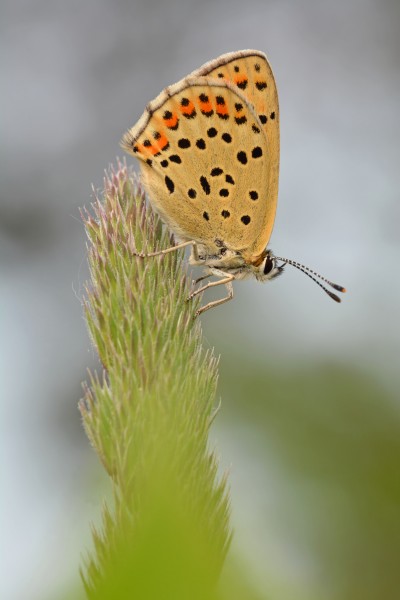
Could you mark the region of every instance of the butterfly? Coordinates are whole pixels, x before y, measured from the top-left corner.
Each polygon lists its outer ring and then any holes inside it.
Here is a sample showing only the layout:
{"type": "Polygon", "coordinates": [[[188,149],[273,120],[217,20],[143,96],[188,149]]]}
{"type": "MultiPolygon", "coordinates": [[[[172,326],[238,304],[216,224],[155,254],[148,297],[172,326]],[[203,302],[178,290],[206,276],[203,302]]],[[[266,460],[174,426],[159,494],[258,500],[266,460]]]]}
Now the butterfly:
{"type": "Polygon", "coordinates": [[[158,97],[149,103],[140,119],[123,137],[121,146],[140,161],[142,180],[152,205],[179,241],[177,245],[162,251],[138,255],[144,257],[161,255],[187,246],[191,247],[190,264],[206,267],[206,274],[196,280],[195,284],[213,275],[219,278],[192,291],[189,299],[211,287],[225,285],[227,296],[204,305],[197,311],[197,315],[233,298],[233,281],[254,278],[261,282],[273,279],[282,273],[284,264],[289,264],[301,270],[315,281],[336,301],[340,298],[319,282],[318,278],[342,293],[346,290],[295,261],[276,256],[267,247],[274,224],[278,193],[279,163],[279,110],[277,90],[272,69],[264,53],[256,50],[243,50],[225,54],[207,63],[177,83],[164,89],[158,97]]]}

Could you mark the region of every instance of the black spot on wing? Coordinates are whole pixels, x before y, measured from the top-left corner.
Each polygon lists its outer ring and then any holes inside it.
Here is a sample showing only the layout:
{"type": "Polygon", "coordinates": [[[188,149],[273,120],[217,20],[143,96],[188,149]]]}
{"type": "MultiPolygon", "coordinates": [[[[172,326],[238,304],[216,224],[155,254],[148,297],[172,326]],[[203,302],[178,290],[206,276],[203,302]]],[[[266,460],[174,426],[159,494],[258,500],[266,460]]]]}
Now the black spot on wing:
{"type": "Polygon", "coordinates": [[[261,147],[257,146],[252,149],[252,157],[255,158],[259,158],[262,156],[263,152],[261,147]]]}
{"type": "Polygon", "coordinates": [[[210,185],[206,177],[205,176],[201,176],[200,179],[200,183],[204,192],[206,195],[210,195],[211,191],[210,185]]]}
{"type": "Polygon", "coordinates": [[[173,193],[175,189],[175,185],[172,179],[167,176],[165,176],[165,183],[167,188],[171,195],[173,193]]]}
{"type": "Polygon", "coordinates": [[[240,163],[244,165],[247,164],[248,159],[247,158],[246,152],[242,151],[239,151],[237,154],[237,159],[240,163]]]}
{"type": "Polygon", "coordinates": [[[240,117],[235,117],[235,120],[236,124],[241,125],[247,122],[247,117],[244,115],[240,117]]]}
{"type": "Polygon", "coordinates": [[[190,140],[187,138],[180,138],[178,141],[178,146],[183,149],[186,149],[190,147],[191,145],[190,140]]]}

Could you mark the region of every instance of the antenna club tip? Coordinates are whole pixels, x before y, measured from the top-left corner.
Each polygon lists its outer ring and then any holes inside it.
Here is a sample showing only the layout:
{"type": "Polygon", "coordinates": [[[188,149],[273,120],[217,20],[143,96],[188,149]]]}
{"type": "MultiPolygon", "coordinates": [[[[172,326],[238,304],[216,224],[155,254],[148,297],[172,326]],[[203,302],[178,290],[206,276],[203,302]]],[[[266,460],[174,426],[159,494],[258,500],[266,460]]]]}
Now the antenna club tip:
{"type": "Polygon", "coordinates": [[[338,303],[341,303],[341,299],[335,294],[334,293],[329,291],[330,290],[325,290],[332,299],[338,303]]]}

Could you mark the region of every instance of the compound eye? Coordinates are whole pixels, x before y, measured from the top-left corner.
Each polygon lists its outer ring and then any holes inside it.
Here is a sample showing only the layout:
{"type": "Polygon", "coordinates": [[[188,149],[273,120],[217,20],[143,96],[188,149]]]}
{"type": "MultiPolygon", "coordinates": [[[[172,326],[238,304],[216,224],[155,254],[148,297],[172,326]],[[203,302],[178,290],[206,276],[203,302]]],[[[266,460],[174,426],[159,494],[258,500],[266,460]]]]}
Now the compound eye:
{"type": "Polygon", "coordinates": [[[274,267],[274,260],[269,256],[268,255],[265,261],[264,269],[263,271],[265,275],[266,275],[271,272],[274,267]]]}

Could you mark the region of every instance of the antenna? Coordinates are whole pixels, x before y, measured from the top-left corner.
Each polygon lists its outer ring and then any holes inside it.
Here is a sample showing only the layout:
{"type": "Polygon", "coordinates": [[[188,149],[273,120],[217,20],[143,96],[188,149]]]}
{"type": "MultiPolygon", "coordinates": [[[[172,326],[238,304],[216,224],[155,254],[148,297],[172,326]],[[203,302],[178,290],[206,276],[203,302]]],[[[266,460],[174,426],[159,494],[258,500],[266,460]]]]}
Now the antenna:
{"type": "Polygon", "coordinates": [[[308,267],[297,262],[293,260],[275,256],[276,259],[281,261],[294,267],[301,271],[314,281],[318,285],[334,300],[339,303],[341,302],[341,299],[335,294],[329,290],[319,281],[316,278],[320,279],[326,283],[334,289],[343,293],[347,291],[345,288],[339,285],[332,282],[326,278],[322,276],[308,267]]]}

